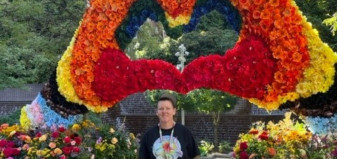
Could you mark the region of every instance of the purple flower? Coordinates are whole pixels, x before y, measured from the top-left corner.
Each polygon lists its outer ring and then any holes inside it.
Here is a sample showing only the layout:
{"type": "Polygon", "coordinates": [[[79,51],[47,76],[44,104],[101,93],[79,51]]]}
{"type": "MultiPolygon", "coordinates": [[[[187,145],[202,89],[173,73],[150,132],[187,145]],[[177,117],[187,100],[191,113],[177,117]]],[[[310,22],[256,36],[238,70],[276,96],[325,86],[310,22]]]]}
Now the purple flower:
{"type": "Polygon", "coordinates": [[[98,144],[102,143],[102,137],[98,137],[100,138],[96,141],[96,144],[98,144]]]}
{"type": "Polygon", "coordinates": [[[337,157],[337,147],[335,150],[331,152],[332,156],[333,157],[337,157]]]}

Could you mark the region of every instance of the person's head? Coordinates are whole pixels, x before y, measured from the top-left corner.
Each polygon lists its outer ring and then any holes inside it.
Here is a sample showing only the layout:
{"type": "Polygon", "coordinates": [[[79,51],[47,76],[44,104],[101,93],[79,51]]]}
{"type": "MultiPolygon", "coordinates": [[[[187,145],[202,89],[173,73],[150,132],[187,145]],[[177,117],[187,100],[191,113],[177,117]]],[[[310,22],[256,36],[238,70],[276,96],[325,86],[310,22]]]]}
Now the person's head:
{"type": "Polygon", "coordinates": [[[173,120],[173,117],[176,113],[176,97],[173,95],[168,93],[164,93],[159,99],[157,105],[157,115],[161,123],[162,122],[168,122],[173,120]]]}

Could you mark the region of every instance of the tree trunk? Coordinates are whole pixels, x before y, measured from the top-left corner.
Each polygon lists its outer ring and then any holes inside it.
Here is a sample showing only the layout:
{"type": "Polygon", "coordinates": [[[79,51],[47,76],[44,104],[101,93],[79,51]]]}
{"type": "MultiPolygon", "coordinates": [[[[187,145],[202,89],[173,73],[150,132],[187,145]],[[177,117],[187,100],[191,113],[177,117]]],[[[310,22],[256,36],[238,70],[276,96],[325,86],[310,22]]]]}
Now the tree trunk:
{"type": "Polygon", "coordinates": [[[214,130],[213,128],[214,132],[213,130],[214,136],[214,143],[215,149],[213,150],[218,151],[219,142],[218,137],[218,129],[220,116],[220,112],[212,112],[211,115],[212,113],[213,122],[214,130]]]}

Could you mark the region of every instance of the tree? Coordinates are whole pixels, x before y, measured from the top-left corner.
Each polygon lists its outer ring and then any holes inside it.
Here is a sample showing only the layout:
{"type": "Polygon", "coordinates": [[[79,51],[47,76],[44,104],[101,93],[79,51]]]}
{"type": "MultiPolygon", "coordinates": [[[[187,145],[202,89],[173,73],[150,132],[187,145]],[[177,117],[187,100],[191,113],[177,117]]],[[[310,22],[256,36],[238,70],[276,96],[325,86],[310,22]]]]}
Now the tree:
{"type": "Polygon", "coordinates": [[[215,148],[217,149],[219,145],[218,132],[219,123],[221,114],[228,111],[232,109],[236,103],[237,99],[236,97],[220,91],[204,89],[198,89],[188,94],[185,98],[182,103],[186,105],[182,107],[189,107],[194,106],[197,111],[205,113],[211,115],[214,129],[213,128],[214,142],[215,148]]]}
{"type": "Polygon", "coordinates": [[[0,89],[7,87],[19,87],[24,84],[45,82],[55,68],[60,56],[66,48],[76,28],[77,28],[85,7],[85,1],[81,0],[60,0],[56,1],[50,0],[29,0],[25,1],[15,0],[0,0],[0,41],[1,67],[0,72],[1,78],[0,89]]]}
{"type": "Polygon", "coordinates": [[[324,42],[328,43],[331,48],[335,51],[337,50],[337,36],[332,36],[331,32],[329,27],[323,24],[323,20],[328,18],[336,12],[337,4],[335,0],[304,0],[306,1],[300,0],[295,0],[300,9],[307,18],[308,22],[312,23],[314,28],[316,28],[319,32],[320,37],[324,42]]]}
{"type": "Polygon", "coordinates": [[[0,47],[0,65],[1,69],[0,74],[0,89],[11,87],[19,87],[26,83],[41,83],[46,81],[45,74],[49,74],[49,72],[53,70],[53,66],[55,66],[54,60],[40,54],[36,54],[33,49],[14,47],[0,47]]]}

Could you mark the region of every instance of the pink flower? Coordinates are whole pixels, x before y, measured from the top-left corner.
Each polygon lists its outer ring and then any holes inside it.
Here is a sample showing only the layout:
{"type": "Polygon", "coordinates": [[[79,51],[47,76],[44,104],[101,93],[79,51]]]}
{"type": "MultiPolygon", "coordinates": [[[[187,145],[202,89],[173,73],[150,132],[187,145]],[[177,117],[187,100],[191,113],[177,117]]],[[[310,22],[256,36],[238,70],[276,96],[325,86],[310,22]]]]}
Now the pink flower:
{"type": "Polygon", "coordinates": [[[24,144],[22,148],[24,150],[28,150],[29,149],[29,145],[28,144],[24,144]]]}
{"type": "Polygon", "coordinates": [[[331,157],[337,157],[337,148],[333,151],[332,151],[331,155],[333,156],[331,157]]]}

